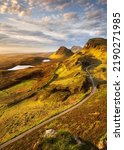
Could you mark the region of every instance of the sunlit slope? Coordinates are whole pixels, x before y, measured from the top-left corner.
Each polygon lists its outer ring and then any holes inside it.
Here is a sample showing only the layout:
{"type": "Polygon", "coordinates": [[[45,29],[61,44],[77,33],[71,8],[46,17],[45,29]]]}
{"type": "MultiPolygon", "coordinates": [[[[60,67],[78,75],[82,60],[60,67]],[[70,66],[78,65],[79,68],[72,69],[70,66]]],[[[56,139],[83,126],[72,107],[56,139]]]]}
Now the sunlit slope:
{"type": "Polygon", "coordinates": [[[1,86],[0,97],[0,133],[1,143],[21,133],[45,120],[58,113],[74,105],[83,99],[86,95],[90,93],[91,89],[91,84],[87,77],[85,70],[85,66],[83,66],[83,57],[82,53],[78,53],[71,56],[69,58],[62,61],[55,62],[51,62],[44,64],[39,65],[36,67],[17,71],[13,71],[9,72],[3,71],[1,75],[2,75],[1,80],[4,79],[4,87],[1,86]],[[3,76],[7,79],[7,75],[11,77],[7,81],[3,76]]]}
{"type": "Polygon", "coordinates": [[[98,83],[98,86],[101,82],[104,83],[105,83],[107,79],[107,40],[102,38],[93,38],[95,39],[90,39],[86,44],[82,50],[82,52],[84,56],[84,57],[89,63],[96,64],[96,67],[94,68],[92,68],[91,72],[94,76],[94,78],[96,82],[97,85],[98,83]]]}
{"type": "Polygon", "coordinates": [[[52,59],[64,59],[69,57],[73,55],[73,52],[69,49],[67,49],[67,48],[63,46],[61,47],[54,53],[49,57],[52,59]]]}
{"type": "Polygon", "coordinates": [[[107,58],[106,60],[107,54],[107,40],[102,38],[95,38],[91,39],[87,42],[82,51],[82,52],[85,56],[85,57],[87,56],[88,57],[92,56],[92,58],[100,60],[102,63],[106,63],[107,58]]]}

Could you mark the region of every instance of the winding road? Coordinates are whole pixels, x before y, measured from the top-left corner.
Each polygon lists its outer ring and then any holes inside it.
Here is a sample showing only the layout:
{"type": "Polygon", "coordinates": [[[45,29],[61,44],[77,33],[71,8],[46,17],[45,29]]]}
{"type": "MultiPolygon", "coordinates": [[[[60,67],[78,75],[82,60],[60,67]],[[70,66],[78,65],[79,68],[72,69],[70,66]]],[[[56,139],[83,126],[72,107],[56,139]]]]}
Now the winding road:
{"type": "Polygon", "coordinates": [[[86,66],[86,71],[90,80],[92,84],[92,90],[90,94],[88,96],[78,103],[70,108],[58,114],[57,115],[50,118],[36,126],[23,133],[12,139],[0,145],[0,149],[4,148],[10,144],[11,144],[17,141],[25,136],[30,133],[37,129],[41,128],[42,126],[50,122],[55,119],[56,119],[65,114],[71,111],[81,105],[91,97],[96,91],[96,87],[92,77],[88,70],[90,68],[95,64],[91,65],[87,67],[86,66]]]}

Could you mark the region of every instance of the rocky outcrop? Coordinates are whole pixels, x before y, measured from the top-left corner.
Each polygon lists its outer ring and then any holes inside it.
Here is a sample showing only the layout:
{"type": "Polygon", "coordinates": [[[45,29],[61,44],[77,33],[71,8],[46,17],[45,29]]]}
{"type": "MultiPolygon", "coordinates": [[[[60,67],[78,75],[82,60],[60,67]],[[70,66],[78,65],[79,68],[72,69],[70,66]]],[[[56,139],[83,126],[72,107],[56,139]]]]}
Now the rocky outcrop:
{"type": "Polygon", "coordinates": [[[107,45],[107,39],[101,38],[95,38],[88,40],[88,41],[85,46],[85,48],[89,49],[90,48],[95,48],[100,46],[107,45]]]}
{"type": "Polygon", "coordinates": [[[53,129],[49,129],[45,131],[44,137],[52,137],[56,135],[56,131],[53,129]]]}

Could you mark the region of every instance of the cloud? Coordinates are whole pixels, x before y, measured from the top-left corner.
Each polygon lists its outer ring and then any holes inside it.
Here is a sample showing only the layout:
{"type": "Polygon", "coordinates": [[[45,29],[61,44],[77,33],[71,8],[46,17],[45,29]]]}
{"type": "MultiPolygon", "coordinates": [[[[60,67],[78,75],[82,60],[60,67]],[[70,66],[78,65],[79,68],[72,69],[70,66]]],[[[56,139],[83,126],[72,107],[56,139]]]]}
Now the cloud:
{"type": "MultiPolygon", "coordinates": [[[[16,28],[16,31],[19,31],[24,34],[26,33],[28,36],[31,32],[32,34],[33,35],[37,35],[41,36],[41,37],[46,35],[46,38],[50,38],[55,40],[59,39],[61,40],[66,39],[66,38],[65,34],[61,34],[61,29],[59,32],[56,30],[60,29],[61,17],[59,20],[59,16],[57,14],[56,18],[53,14],[53,16],[49,17],[51,16],[46,16],[41,18],[41,20],[36,21],[32,21],[28,20],[22,21],[21,19],[17,19],[9,18],[9,20],[8,24],[14,28],[16,28]],[[55,30],[55,25],[56,26],[59,26],[57,27],[56,28],[55,30]]],[[[61,16],[62,18],[62,15],[60,15],[61,16]]]]}
{"type": "Polygon", "coordinates": [[[64,13],[63,16],[64,20],[67,21],[74,20],[78,19],[78,17],[77,13],[73,12],[68,12],[70,13],[64,13]]]}
{"type": "MultiPolygon", "coordinates": [[[[66,8],[66,7],[70,7],[75,5],[78,4],[84,8],[82,9],[89,9],[95,4],[93,3],[92,3],[88,0],[20,0],[22,1],[16,0],[2,0],[2,2],[0,4],[0,13],[3,13],[16,14],[21,17],[26,16],[32,15],[31,14],[32,10],[39,9],[42,13],[43,11],[43,10],[47,11],[51,11],[55,12],[53,11],[58,10],[60,11],[66,8]]],[[[102,4],[106,4],[106,0],[95,0],[99,3],[102,4]]]]}
{"type": "Polygon", "coordinates": [[[97,10],[94,8],[93,8],[89,11],[85,12],[85,18],[89,20],[89,19],[93,20],[94,19],[100,19],[101,15],[102,17],[102,12],[99,8],[99,11],[97,8],[97,10]]]}
{"type": "Polygon", "coordinates": [[[107,4],[107,0],[98,0],[98,3],[105,4],[107,4]]]}
{"type": "Polygon", "coordinates": [[[51,11],[52,9],[52,11],[55,10],[62,10],[71,4],[72,0],[29,0],[29,5],[32,7],[37,7],[38,6],[44,9],[51,11]]]}
{"type": "Polygon", "coordinates": [[[38,9],[45,10],[49,11],[62,10],[71,5],[71,4],[73,0],[20,0],[22,1],[16,0],[2,0],[0,3],[0,13],[4,14],[2,13],[16,14],[21,17],[24,16],[28,16],[30,15],[32,10],[34,9],[38,9]]]}
{"type": "Polygon", "coordinates": [[[52,17],[50,16],[45,16],[43,17],[42,17],[40,22],[45,25],[47,25],[51,23],[52,21],[52,17]]]}
{"type": "Polygon", "coordinates": [[[5,35],[0,33],[0,41],[2,41],[8,38],[9,37],[5,35]]]}
{"type": "Polygon", "coordinates": [[[104,1],[102,0],[100,4],[97,0],[92,1],[88,0],[8,0],[2,0],[0,3],[0,12],[3,13],[2,18],[0,18],[1,23],[0,24],[0,44],[4,43],[9,45],[15,45],[37,47],[42,47],[49,49],[48,47],[57,49],[57,47],[63,45],[67,46],[71,46],[76,44],[82,46],[83,42],[93,37],[99,36],[106,37],[106,11],[103,5],[104,1]]]}
{"type": "Polygon", "coordinates": [[[13,44],[22,43],[23,45],[27,45],[31,46],[32,44],[37,45],[52,44],[54,41],[50,38],[48,38],[50,37],[45,35],[41,32],[36,32],[36,30],[34,31],[24,30],[20,28],[20,29],[16,27],[16,29],[14,26],[3,24],[1,24],[0,29],[0,44],[1,42],[4,43],[2,42],[7,43],[5,42],[13,44]]]}
{"type": "Polygon", "coordinates": [[[84,7],[88,4],[86,3],[89,3],[89,1],[85,0],[75,0],[77,3],[84,7]]]}
{"type": "Polygon", "coordinates": [[[8,40],[9,43],[13,40],[14,45],[16,40],[18,44],[19,43],[21,42],[19,41],[23,41],[25,45],[30,44],[28,45],[32,45],[32,41],[33,42],[36,44],[37,43],[38,45],[38,43],[42,45],[43,44],[52,44],[53,42],[53,41],[49,39],[42,36],[41,38],[41,36],[27,35],[29,34],[25,35],[18,32],[2,32],[1,30],[0,35],[0,39],[2,40],[4,39],[8,40]]]}
{"type": "Polygon", "coordinates": [[[26,1],[23,0],[22,3],[18,3],[20,2],[17,0],[13,0],[7,1],[9,0],[3,0],[0,5],[0,13],[4,14],[5,13],[14,14],[18,14],[18,16],[23,17],[21,16],[26,16],[30,14],[30,8],[29,10],[27,6],[25,9],[24,5],[24,2],[26,1]]]}

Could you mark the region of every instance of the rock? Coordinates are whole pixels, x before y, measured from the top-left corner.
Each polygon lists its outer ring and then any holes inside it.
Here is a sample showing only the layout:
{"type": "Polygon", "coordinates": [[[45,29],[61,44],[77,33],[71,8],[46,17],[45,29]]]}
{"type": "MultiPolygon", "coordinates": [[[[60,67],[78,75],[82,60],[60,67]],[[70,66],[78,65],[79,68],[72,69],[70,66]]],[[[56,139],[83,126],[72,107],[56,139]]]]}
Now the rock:
{"type": "MultiPolygon", "coordinates": [[[[95,38],[88,40],[88,41],[84,47],[88,49],[91,48],[97,48],[95,47],[99,48],[99,46],[107,45],[107,40],[103,38],[95,38]]],[[[104,50],[104,49],[103,48],[103,50],[104,50]]]]}
{"type": "Polygon", "coordinates": [[[83,143],[79,137],[75,136],[74,137],[75,141],[76,139],[77,144],[82,145],[83,145],[83,143]]]}
{"type": "Polygon", "coordinates": [[[56,132],[54,129],[49,129],[45,131],[44,137],[51,137],[55,136],[56,132]]]}

